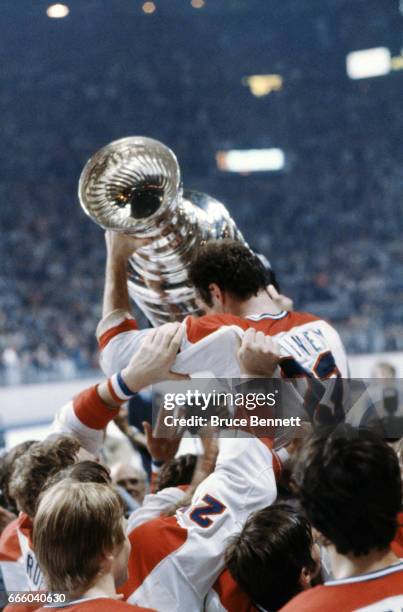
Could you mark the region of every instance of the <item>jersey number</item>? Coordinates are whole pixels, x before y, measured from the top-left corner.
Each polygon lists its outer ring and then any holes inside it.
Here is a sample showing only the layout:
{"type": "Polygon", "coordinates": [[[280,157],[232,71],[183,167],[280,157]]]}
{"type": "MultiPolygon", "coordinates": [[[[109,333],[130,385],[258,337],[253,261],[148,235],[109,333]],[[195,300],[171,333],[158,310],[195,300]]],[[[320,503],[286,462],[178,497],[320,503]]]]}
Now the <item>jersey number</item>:
{"type": "Polygon", "coordinates": [[[210,495],[206,494],[202,500],[206,504],[203,506],[197,507],[191,512],[190,516],[191,520],[200,526],[204,528],[208,528],[214,522],[209,518],[209,516],[222,514],[226,508],[226,506],[210,495]]]}

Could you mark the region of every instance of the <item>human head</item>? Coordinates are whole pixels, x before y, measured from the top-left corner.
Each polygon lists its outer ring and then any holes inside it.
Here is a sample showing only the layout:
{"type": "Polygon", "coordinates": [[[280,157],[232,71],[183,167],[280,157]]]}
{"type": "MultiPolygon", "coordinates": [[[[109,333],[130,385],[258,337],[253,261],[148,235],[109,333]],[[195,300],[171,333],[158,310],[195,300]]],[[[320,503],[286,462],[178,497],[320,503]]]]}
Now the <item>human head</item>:
{"type": "Polygon", "coordinates": [[[147,483],[146,480],[146,476],[144,472],[128,464],[119,463],[111,468],[111,475],[113,484],[123,487],[140,505],[142,503],[146,492],[147,483]]]}
{"type": "Polygon", "coordinates": [[[17,445],[8,451],[8,452],[2,459],[0,469],[0,488],[4,497],[7,509],[13,512],[17,512],[15,501],[10,494],[9,489],[9,484],[16,460],[26,452],[35,441],[29,440],[31,441],[25,441],[17,445]]]}
{"type": "Polygon", "coordinates": [[[196,289],[201,307],[207,312],[216,312],[221,313],[230,312],[233,302],[244,302],[258,294],[260,290],[265,290],[267,283],[267,275],[264,267],[260,260],[248,247],[237,241],[225,239],[208,242],[199,248],[189,268],[189,283],[196,289]]]}
{"type": "Polygon", "coordinates": [[[127,581],[127,568],[130,545],[125,533],[122,502],[112,487],[97,483],[80,483],[69,479],[65,479],[44,492],[39,503],[33,526],[33,547],[39,564],[43,572],[47,586],[52,592],[66,592],[72,597],[78,597],[94,585],[98,578],[112,574],[116,587],[127,581]]]}
{"type": "Polygon", "coordinates": [[[371,374],[372,378],[377,378],[396,379],[396,368],[391,363],[385,362],[377,362],[374,366],[371,374]]]}
{"type": "Polygon", "coordinates": [[[293,470],[293,479],[303,507],[313,527],[322,534],[325,544],[333,545],[339,554],[359,556],[366,555],[371,551],[387,549],[393,540],[397,527],[397,515],[401,508],[402,495],[401,478],[397,456],[392,448],[381,438],[369,430],[363,429],[356,430],[350,426],[343,424],[331,431],[315,432],[303,445],[297,457],[293,470]]]}
{"type": "Polygon", "coordinates": [[[197,461],[197,455],[188,453],[188,454],[181,455],[165,463],[162,467],[158,475],[157,485],[156,489],[159,491],[168,487],[176,487],[182,485],[187,485],[191,483],[197,461]]]}
{"type": "Polygon", "coordinates": [[[240,533],[233,538],[226,551],[226,565],[234,579],[255,604],[269,610],[277,610],[282,607],[293,597],[310,586],[312,580],[319,568],[319,554],[313,542],[310,524],[302,513],[285,504],[278,504],[253,513],[248,519],[240,533]]]}
{"type": "Polygon", "coordinates": [[[79,442],[70,436],[63,435],[32,444],[14,463],[13,471],[10,479],[9,488],[10,494],[16,501],[18,508],[33,518],[41,491],[47,479],[62,469],[75,463],[80,449],[79,442]]]}
{"type": "Polygon", "coordinates": [[[111,477],[108,469],[101,464],[93,461],[80,461],[59,471],[48,479],[42,489],[42,493],[47,489],[51,487],[65,479],[69,479],[78,482],[89,482],[107,485],[111,485],[111,477]]]}

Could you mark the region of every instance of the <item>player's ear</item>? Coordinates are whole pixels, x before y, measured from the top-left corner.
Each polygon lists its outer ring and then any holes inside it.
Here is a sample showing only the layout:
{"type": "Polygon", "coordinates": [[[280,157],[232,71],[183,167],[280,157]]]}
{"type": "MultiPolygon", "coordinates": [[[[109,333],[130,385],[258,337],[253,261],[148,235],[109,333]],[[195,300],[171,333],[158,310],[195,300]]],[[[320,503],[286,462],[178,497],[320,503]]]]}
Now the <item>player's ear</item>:
{"type": "Polygon", "coordinates": [[[299,583],[302,589],[305,590],[309,588],[310,588],[311,584],[312,576],[312,572],[308,569],[304,567],[305,568],[302,568],[299,580],[299,583]]]}
{"type": "Polygon", "coordinates": [[[113,567],[115,559],[115,555],[111,552],[109,552],[104,554],[101,560],[100,567],[100,574],[102,575],[106,575],[112,572],[113,567]]]}
{"type": "Polygon", "coordinates": [[[209,288],[210,294],[213,300],[222,303],[224,298],[223,293],[220,288],[216,283],[210,283],[209,288]]]}

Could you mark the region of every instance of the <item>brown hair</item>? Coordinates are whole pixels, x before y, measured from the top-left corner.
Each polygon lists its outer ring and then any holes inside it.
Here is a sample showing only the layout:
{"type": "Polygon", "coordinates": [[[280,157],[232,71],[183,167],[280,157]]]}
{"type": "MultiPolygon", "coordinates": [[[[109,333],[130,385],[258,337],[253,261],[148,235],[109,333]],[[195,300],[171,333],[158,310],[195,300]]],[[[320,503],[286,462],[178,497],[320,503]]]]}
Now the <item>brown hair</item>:
{"type": "Polygon", "coordinates": [[[32,444],[26,452],[15,461],[9,484],[10,495],[17,501],[19,508],[31,517],[34,517],[40,493],[47,479],[62,469],[75,463],[80,446],[79,442],[72,437],[63,435],[32,444]]]}
{"type": "Polygon", "coordinates": [[[109,471],[104,465],[90,460],[85,460],[72,465],[59,471],[48,479],[42,489],[42,492],[67,478],[76,482],[89,482],[107,485],[111,485],[111,479],[109,471]]]}
{"type": "Polygon", "coordinates": [[[160,491],[165,488],[170,487],[176,487],[182,485],[187,485],[191,483],[196,466],[197,460],[197,456],[193,454],[184,454],[165,463],[162,467],[158,475],[156,491],[160,491]]]}
{"type": "Polygon", "coordinates": [[[312,535],[309,523],[302,513],[285,504],[279,504],[262,509],[254,513],[249,517],[240,533],[231,539],[225,553],[225,562],[232,576],[244,592],[248,594],[252,601],[268,610],[278,610],[302,590],[300,583],[301,572],[304,568],[312,572],[316,569],[316,563],[312,556],[312,535]]]}
{"type": "Polygon", "coordinates": [[[15,504],[15,501],[10,494],[9,489],[9,483],[14,467],[16,460],[26,452],[36,441],[28,440],[30,441],[25,441],[15,446],[3,457],[0,468],[0,488],[3,494],[7,509],[17,514],[18,511],[15,504]]]}
{"type": "Polygon", "coordinates": [[[36,557],[44,575],[47,586],[52,592],[65,592],[72,596],[77,596],[92,586],[99,572],[103,554],[112,552],[121,547],[125,539],[124,526],[122,521],[123,511],[121,500],[112,488],[99,483],[82,483],[66,479],[45,491],[40,500],[34,522],[33,537],[33,545],[36,557]]]}
{"type": "Polygon", "coordinates": [[[235,240],[225,239],[210,241],[199,248],[188,270],[188,279],[189,285],[194,286],[205,303],[210,306],[213,304],[210,293],[209,287],[211,283],[216,283],[222,291],[226,291],[239,300],[244,301],[258,294],[259,290],[265,289],[267,282],[265,269],[260,259],[245,245],[235,240]]]}
{"type": "Polygon", "coordinates": [[[293,481],[303,507],[311,524],[333,544],[339,554],[367,555],[370,551],[387,549],[393,540],[398,526],[396,518],[401,509],[402,497],[402,484],[398,459],[393,449],[381,438],[371,431],[363,428],[358,430],[346,424],[341,424],[332,430],[318,430],[306,440],[294,462],[293,471],[293,481]]]}

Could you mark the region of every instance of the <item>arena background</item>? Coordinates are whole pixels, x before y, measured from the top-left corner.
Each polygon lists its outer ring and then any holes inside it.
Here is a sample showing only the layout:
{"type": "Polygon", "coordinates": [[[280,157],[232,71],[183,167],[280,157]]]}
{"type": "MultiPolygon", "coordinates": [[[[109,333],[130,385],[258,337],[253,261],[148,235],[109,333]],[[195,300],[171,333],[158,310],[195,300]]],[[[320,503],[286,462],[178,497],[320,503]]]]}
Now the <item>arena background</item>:
{"type": "Polygon", "coordinates": [[[403,254],[402,229],[403,155],[401,98],[403,91],[403,6],[396,0],[191,0],[115,0],[68,0],[62,9],[42,0],[3,0],[1,7],[0,142],[0,226],[0,415],[8,444],[26,436],[29,428],[46,424],[59,404],[99,375],[94,330],[99,319],[103,283],[104,249],[103,232],[82,213],[76,196],[79,173],[89,156],[104,144],[119,137],[138,134],[160,139],[177,153],[185,186],[209,193],[225,203],[250,244],[270,258],[284,293],[292,297],[297,310],[307,310],[330,319],[345,340],[354,376],[369,376],[374,362],[387,359],[403,374],[403,254]],[[253,172],[249,166],[236,172],[225,171],[229,150],[257,150],[278,148],[270,170],[253,172]],[[349,56],[355,51],[379,49],[373,55],[349,56]]]}

